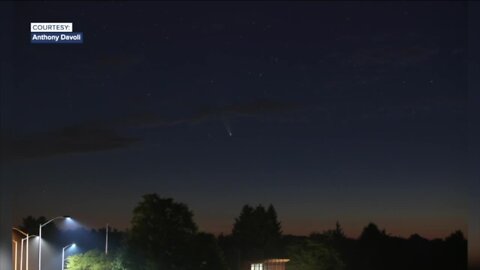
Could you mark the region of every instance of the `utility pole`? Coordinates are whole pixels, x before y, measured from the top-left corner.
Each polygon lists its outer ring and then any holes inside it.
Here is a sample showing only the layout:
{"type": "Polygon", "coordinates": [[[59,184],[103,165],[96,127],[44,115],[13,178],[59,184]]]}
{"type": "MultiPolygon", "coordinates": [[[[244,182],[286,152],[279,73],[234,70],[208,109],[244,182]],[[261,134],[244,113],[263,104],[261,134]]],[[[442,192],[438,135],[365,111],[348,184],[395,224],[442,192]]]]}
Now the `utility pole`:
{"type": "Polygon", "coordinates": [[[109,229],[109,225],[107,222],[106,227],[106,232],[105,247],[105,254],[108,255],[108,237],[109,229]]]}

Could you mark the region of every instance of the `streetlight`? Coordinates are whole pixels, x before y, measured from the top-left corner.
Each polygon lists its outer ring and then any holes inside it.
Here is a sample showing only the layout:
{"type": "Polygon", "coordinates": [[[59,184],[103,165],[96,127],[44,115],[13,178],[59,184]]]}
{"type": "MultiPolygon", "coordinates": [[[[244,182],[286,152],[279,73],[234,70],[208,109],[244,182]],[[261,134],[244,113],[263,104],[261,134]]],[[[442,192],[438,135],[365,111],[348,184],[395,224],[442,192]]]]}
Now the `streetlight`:
{"type": "MultiPolygon", "coordinates": [[[[21,247],[20,264],[20,270],[22,270],[23,258],[23,239],[21,239],[21,247]]],[[[28,237],[28,234],[19,229],[15,227],[12,228],[12,229],[27,237],[28,237]]],[[[15,258],[15,269],[17,269],[17,263],[15,258]]],[[[15,252],[15,257],[16,255],[16,250],[15,252]]]]}
{"type": "MultiPolygon", "coordinates": [[[[21,242],[21,247],[20,266],[20,270],[22,270],[23,252],[23,238],[21,242]]],[[[12,227],[12,229],[18,232],[23,235],[28,237],[28,234],[19,229],[15,227],[12,227]]],[[[17,248],[15,248],[15,270],[17,269],[17,263],[18,265],[17,258],[17,248]]]]}
{"type": "Polygon", "coordinates": [[[109,229],[109,225],[107,222],[106,227],[106,232],[105,247],[105,254],[108,255],[108,237],[109,229]]]}
{"type": "Polygon", "coordinates": [[[64,266],[66,264],[64,263],[65,259],[65,250],[70,247],[75,247],[76,245],[77,244],[73,243],[71,244],[70,244],[62,248],[62,268],[60,269],[64,270],[64,266]]]}
{"type": "Polygon", "coordinates": [[[20,270],[23,270],[23,249],[24,251],[23,244],[26,239],[26,270],[30,269],[29,268],[29,244],[28,239],[31,237],[37,236],[35,235],[30,235],[27,233],[15,227],[12,228],[12,229],[24,235],[26,237],[21,239],[21,244],[20,263],[20,270]]]}
{"type": "Polygon", "coordinates": [[[14,266],[14,270],[17,270],[17,266],[18,264],[17,260],[18,248],[18,242],[16,240],[12,240],[12,241],[14,244],[15,251],[14,252],[14,259],[15,261],[14,266]]]}
{"type": "Polygon", "coordinates": [[[38,270],[41,270],[41,257],[42,237],[42,230],[43,226],[44,226],[57,219],[70,219],[70,216],[59,216],[54,218],[53,218],[43,224],[40,224],[39,227],[39,261],[39,265],[38,270]]]}
{"type": "MultiPolygon", "coordinates": [[[[35,237],[39,237],[36,235],[29,235],[29,236],[22,239],[21,242],[22,247],[23,245],[23,241],[26,241],[26,270],[30,269],[29,268],[29,238],[35,237]]],[[[20,266],[20,270],[23,270],[23,249],[21,252],[21,259],[20,266]]]]}

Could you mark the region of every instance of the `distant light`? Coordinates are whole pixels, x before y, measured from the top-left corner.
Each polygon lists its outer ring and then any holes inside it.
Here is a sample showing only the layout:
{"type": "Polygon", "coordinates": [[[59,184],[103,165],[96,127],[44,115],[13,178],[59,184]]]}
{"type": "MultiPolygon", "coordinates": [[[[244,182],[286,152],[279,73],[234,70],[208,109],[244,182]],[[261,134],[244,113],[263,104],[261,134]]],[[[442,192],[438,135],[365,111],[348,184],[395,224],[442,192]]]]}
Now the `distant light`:
{"type": "Polygon", "coordinates": [[[62,217],[66,218],[64,219],[71,220],[71,216],[66,215],[62,217]]]}
{"type": "Polygon", "coordinates": [[[74,243],[73,242],[72,247],[76,247],[76,244],[74,243]]]}

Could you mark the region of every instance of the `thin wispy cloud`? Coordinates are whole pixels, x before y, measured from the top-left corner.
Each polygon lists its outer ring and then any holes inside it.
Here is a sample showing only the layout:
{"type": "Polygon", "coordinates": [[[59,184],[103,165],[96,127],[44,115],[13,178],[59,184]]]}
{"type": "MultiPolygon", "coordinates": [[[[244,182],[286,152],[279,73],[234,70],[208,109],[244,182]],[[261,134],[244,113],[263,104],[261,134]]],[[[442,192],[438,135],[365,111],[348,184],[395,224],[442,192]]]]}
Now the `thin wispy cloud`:
{"type": "Polygon", "coordinates": [[[64,127],[44,132],[37,132],[20,136],[12,136],[3,131],[1,138],[2,144],[1,159],[5,161],[39,158],[76,153],[83,153],[103,151],[131,146],[133,144],[142,141],[142,138],[134,138],[129,136],[121,135],[120,130],[132,128],[156,128],[184,124],[193,124],[215,119],[224,116],[232,117],[239,116],[249,116],[254,117],[265,114],[283,112],[291,110],[298,106],[286,103],[262,100],[257,102],[219,107],[210,107],[200,110],[188,117],[168,118],[164,118],[155,113],[147,112],[136,114],[131,114],[126,116],[104,121],[96,121],[86,122],[82,124],[64,127]]]}
{"type": "Polygon", "coordinates": [[[70,126],[45,132],[35,133],[19,137],[10,136],[2,132],[2,147],[1,156],[2,160],[16,160],[47,157],[66,154],[77,153],[93,152],[113,149],[126,147],[138,141],[136,138],[122,136],[112,129],[101,128],[92,126],[70,126]]]}

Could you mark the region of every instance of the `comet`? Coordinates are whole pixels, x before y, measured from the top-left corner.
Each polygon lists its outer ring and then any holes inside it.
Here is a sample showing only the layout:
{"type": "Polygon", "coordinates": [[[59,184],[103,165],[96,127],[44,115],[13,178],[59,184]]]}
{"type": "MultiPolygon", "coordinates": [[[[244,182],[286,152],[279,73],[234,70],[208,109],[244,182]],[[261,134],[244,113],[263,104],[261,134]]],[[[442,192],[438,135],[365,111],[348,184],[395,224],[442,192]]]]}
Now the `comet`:
{"type": "Polygon", "coordinates": [[[228,135],[231,137],[233,136],[232,130],[228,120],[226,117],[222,117],[224,126],[226,130],[228,135]]]}

